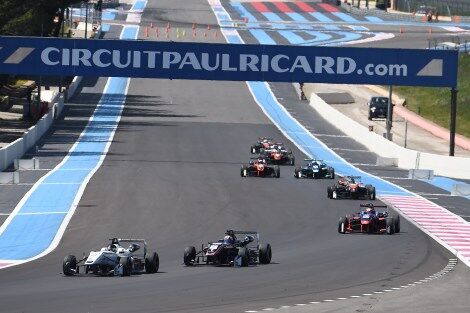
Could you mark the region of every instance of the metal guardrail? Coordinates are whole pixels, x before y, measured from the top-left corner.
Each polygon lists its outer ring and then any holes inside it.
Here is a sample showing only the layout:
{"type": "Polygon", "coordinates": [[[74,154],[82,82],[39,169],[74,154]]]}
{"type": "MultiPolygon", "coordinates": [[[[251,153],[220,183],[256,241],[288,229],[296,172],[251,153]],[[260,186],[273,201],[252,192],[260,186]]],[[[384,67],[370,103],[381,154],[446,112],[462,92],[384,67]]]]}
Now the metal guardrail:
{"type": "Polygon", "coordinates": [[[349,4],[342,2],[341,7],[347,11],[356,15],[371,15],[379,17],[386,19],[404,21],[413,21],[411,22],[421,21],[422,19],[421,17],[415,16],[408,14],[402,13],[390,13],[383,10],[378,9],[374,8],[364,9],[358,8],[349,4]]]}
{"type": "Polygon", "coordinates": [[[447,37],[428,39],[428,49],[449,50],[457,50],[461,53],[470,53],[470,39],[463,39],[458,36],[447,36],[447,37]]]}

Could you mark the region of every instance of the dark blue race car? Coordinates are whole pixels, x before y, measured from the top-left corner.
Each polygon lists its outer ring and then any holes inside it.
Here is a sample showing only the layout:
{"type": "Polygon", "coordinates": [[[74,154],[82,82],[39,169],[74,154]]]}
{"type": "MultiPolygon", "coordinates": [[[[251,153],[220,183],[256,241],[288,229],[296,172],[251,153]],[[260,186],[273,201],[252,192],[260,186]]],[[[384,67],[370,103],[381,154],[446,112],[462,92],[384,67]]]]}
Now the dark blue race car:
{"type": "Polygon", "coordinates": [[[306,164],[301,167],[295,168],[294,173],[294,178],[308,178],[317,179],[322,178],[335,179],[335,171],[333,167],[329,166],[321,160],[313,159],[305,159],[306,164]]]}

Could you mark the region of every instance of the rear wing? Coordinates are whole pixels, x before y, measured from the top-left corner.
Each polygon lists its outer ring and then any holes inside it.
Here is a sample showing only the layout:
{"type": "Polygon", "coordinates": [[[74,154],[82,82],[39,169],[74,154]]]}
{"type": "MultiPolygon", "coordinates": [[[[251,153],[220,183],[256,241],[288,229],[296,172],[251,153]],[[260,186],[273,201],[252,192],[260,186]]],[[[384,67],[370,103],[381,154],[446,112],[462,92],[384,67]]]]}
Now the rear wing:
{"type": "Polygon", "coordinates": [[[259,243],[259,233],[255,231],[245,231],[239,230],[235,230],[232,232],[236,235],[245,235],[253,236],[259,243]]]}
{"type": "Polygon", "coordinates": [[[147,252],[147,244],[145,240],[146,239],[130,238],[110,238],[111,241],[116,240],[120,243],[118,244],[125,243],[139,243],[143,244],[143,255],[145,256],[147,252]]]}
{"type": "Polygon", "coordinates": [[[366,204],[360,204],[360,207],[376,208],[388,208],[388,206],[386,205],[382,205],[366,204]]]}

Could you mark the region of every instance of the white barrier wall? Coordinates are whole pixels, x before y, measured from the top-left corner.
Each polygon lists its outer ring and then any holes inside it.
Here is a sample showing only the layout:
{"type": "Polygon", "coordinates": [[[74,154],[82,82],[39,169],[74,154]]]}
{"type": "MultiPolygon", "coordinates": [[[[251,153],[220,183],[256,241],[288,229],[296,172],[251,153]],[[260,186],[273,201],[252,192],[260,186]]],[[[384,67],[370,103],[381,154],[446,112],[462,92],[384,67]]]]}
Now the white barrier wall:
{"type": "MultiPolygon", "coordinates": [[[[64,93],[61,93],[55,98],[50,106],[49,112],[45,115],[33,126],[28,129],[28,131],[23,134],[23,136],[5,147],[0,149],[0,171],[4,171],[9,165],[13,163],[15,159],[20,159],[29,149],[33,147],[40,138],[48,131],[54,120],[60,116],[64,106],[64,101],[67,101],[73,97],[77,90],[81,82],[83,77],[74,77],[72,82],[64,93]]],[[[94,39],[99,39],[101,34],[101,26],[97,31],[94,39]]]]}
{"type": "Polygon", "coordinates": [[[330,106],[314,93],[312,93],[310,99],[310,106],[316,110],[323,118],[329,121],[336,127],[353,139],[378,155],[382,157],[391,158],[396,158],[398,161],[398,167],[406,169],[428,169],[433,170],[436,175],[458,178],[470,179],[470,158],[445,156],[427,153],[404,148],[396,144],[373,132],[371,132],[365,127],[330,106]]]}
{"type": "Polygon", "coordinates": [[[7,146],[0,149],[0,171],[4,170],[13,163],[15,159],[20,159],[30,148],[34,147],[38,140],[48,131],[54,120],[54,115],[56,118],[61,114],[57,114],[56,110],[61,113],[64,105],[64,95],[60,94],[55,100],[51,107],[51,110],[40,119],[35,125],[31,127],[24,133],[22,137],[16,140],[7,146]]]}

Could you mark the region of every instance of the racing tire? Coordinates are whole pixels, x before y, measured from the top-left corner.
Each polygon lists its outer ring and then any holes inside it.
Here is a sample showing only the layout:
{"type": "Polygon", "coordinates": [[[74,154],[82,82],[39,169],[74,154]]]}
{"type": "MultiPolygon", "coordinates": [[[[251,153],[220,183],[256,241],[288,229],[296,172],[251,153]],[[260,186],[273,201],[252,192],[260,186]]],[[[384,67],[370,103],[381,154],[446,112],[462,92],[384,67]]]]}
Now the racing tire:
{"type": "Polygon", "coordinates": [[[64,258],[63,263],[63,274],[67,276],[72,276],[76,274],[77,262],[76,257],[73,255],[68,255],[64,258]]]}
{"type": "Polygon", "coordinates": [[[290,165],[293,166],[295,165],[295,157],[293,156],[291,156],[289,162],[290,160],[290,165]]]}
{"type": "Polygon", "coordinates": [[[338,232],[342,234],[345,234],[346,232],[346,225],[347,219],[346,217],[342,217],[339,219],[338,226],[338,232]]]}
{"type": "Polygon", "coordinates": [[[368,120],[371,121],[372,119],[372,117],[370,113],[368,115],[368,120]]]}
{"type": "Polygon", "coordinates": [[[332,199],[332,188],[333,187],[329,186],[327,188],[327,197],[330,199],[332,199]]]}
{"type": "Polygon", "coordinates": [[[300,178],[301,175],[298,175],[301,173],[301,169],[297,167],[298,168],[295,168],[294,172],[294,176],[296,179],[300,178]]]}
{"type": "Polygon", "coordinates": [[[280,168],[281,167],[277,166],[275,168],[275,176],[276,178],[280,178],[280,168]]]}
{"type": "Polygon", "coordinates": [[[241,260],[241,267],[247,267],[249,264],[249,258],[250,258],[249,254],[249,250],[246,248],[244,247],[240,247],[238,251],[238,256],[241,260]]]}
{"type": "Polygon", "coordinates": [[[122,267],[122,276],[131,276],[132,272],[132,261],[131,257],[121,257],[120,261],[119,262],[122,267]]]}
{"type": "Polygon", "coordinates": [[[330,179],[335,179],[335,171],[332,167],[330,174],[330,179]]]}
{"type": "Polygon", "coordinates": [[[247,177],[247,168],[246,166],[242,166],[240,172],[241,177],[247,177]]]}
{"type": "Polygon", "coordinates": [[[386,221],[386,233],[389,235],[393,235],[395,232],[394,226],[395,222],[394,218],[387,218],[386,221]]]}
{"type": "Polygon", "coordinates": [[[193,264],[193,260],[195,260],[196,254],[196,248],[193,246],[188,246],[190,247],[186,247],[184,251],[184,264],[187,266],[192,266],[193,264]]]}
{"type": "Polygon", "coordinates": [[[337,189],[332,189],[331,194],[331,199],[335,199],[335,200],[339,199],[338,194],[336,190],[337,189]]]}
{"type": "Polygon", "coordinates": [[[258,252],[259,258],[259,263],[262,264],[268,264],[271,262],[272,256],[272,251],[271,246],[268,242],[268,244],[261,244],[260,243],[258,252]]]}
{"type": "Polygon", "coordinates": [[[157,253],[155,252],[154,252],[149,255],[146,255],[145,260],[145,269],[146,273],[150,274],[157,273],[159,268],[159,257],[157,253]]]}
{"type": "Polygon", "coordinates": [[[394,229],[395,233],[400,233],[400,217],[399,215],[395,215],[393,216],[394,224],[394,229]]]}

